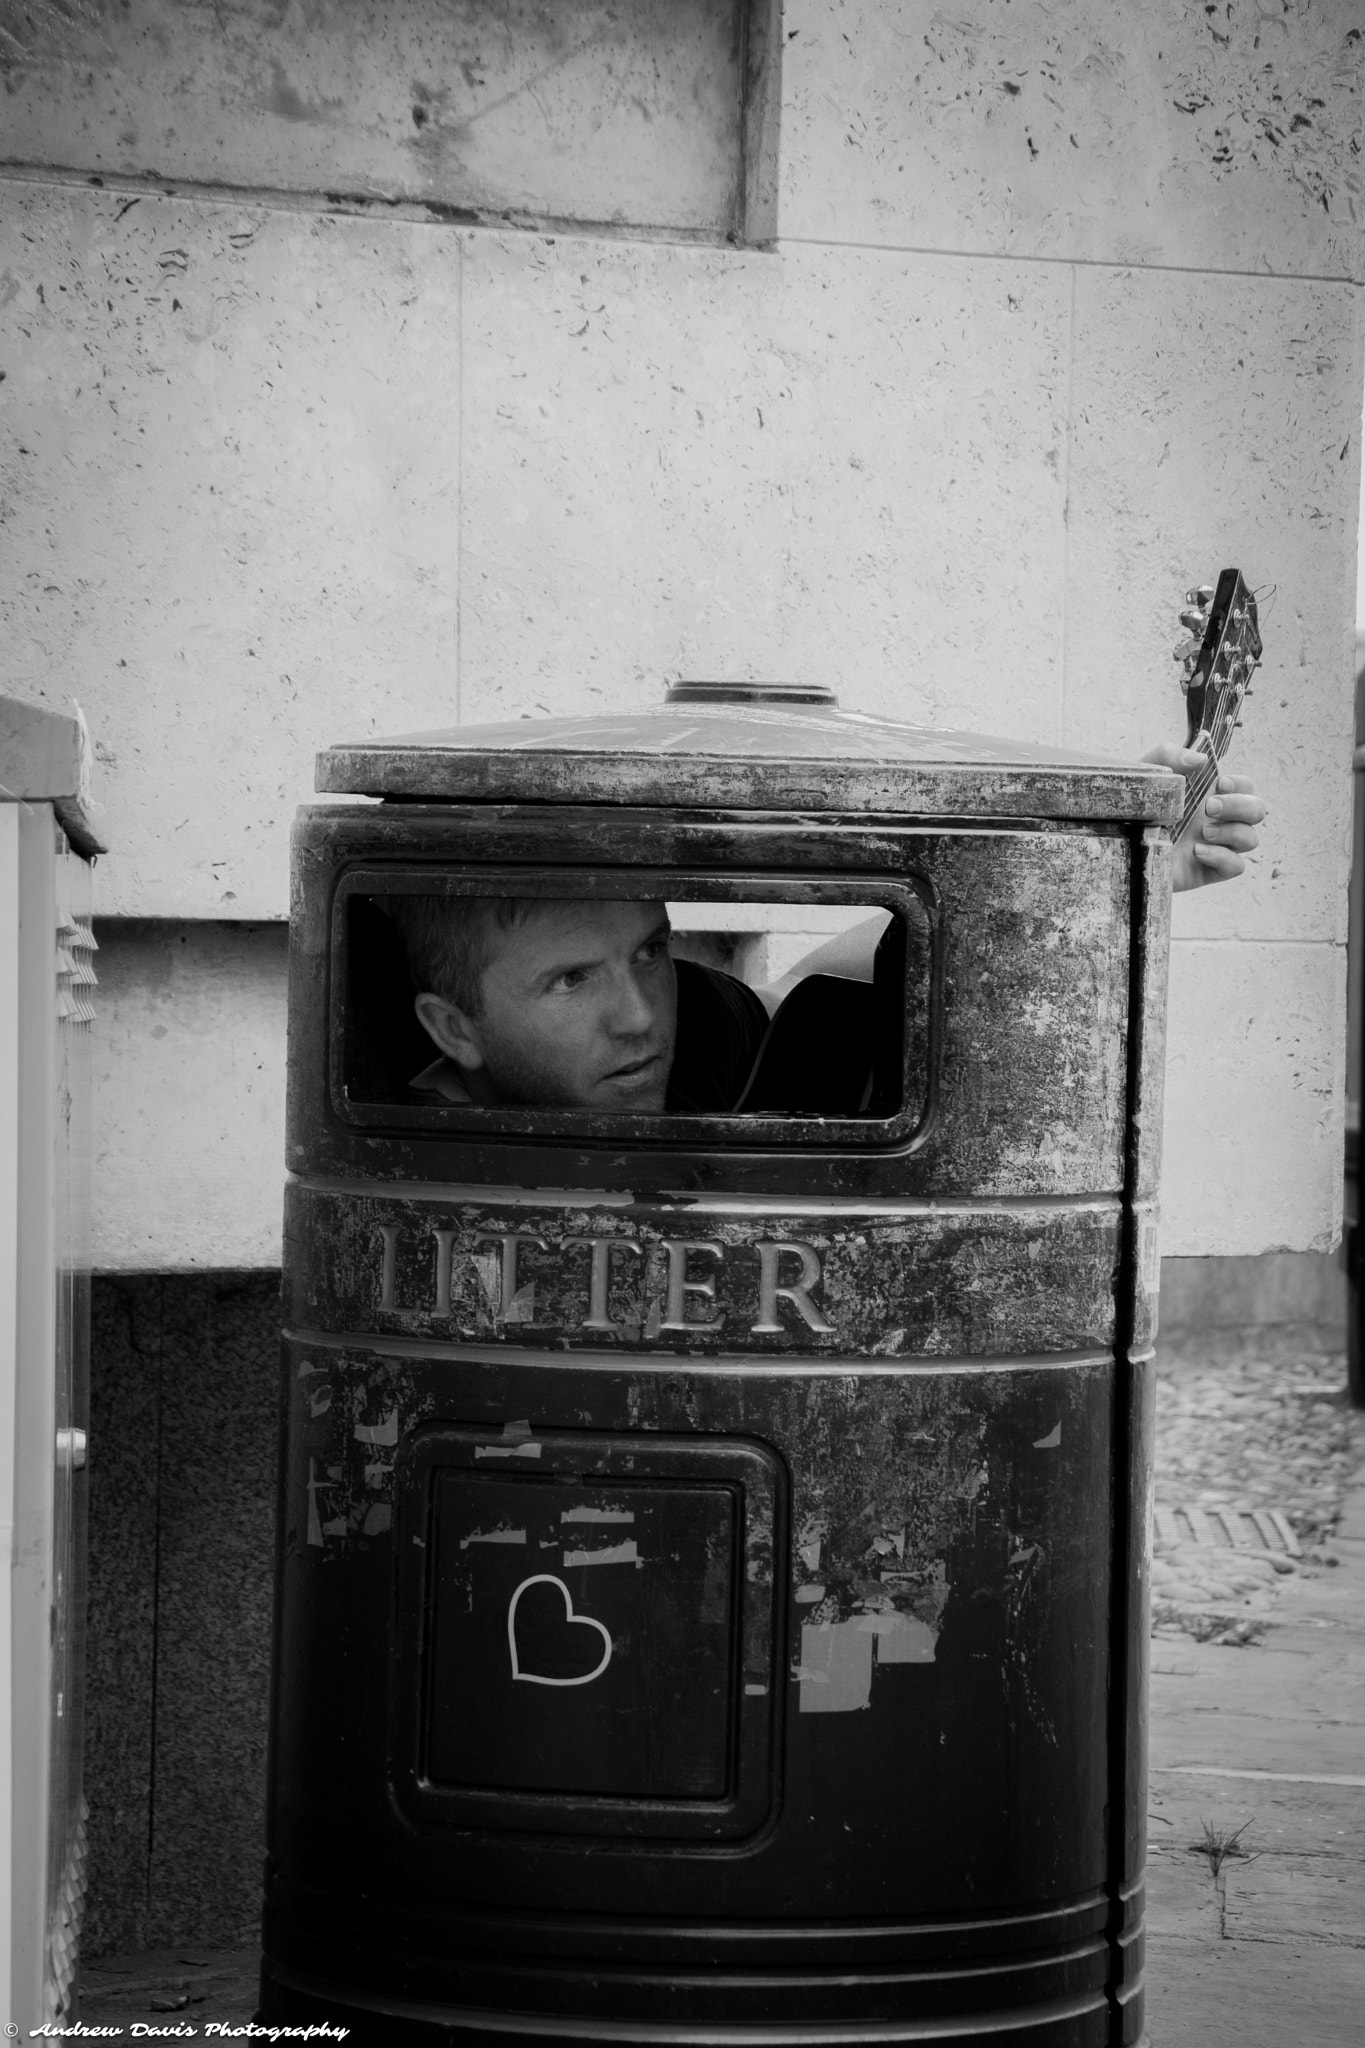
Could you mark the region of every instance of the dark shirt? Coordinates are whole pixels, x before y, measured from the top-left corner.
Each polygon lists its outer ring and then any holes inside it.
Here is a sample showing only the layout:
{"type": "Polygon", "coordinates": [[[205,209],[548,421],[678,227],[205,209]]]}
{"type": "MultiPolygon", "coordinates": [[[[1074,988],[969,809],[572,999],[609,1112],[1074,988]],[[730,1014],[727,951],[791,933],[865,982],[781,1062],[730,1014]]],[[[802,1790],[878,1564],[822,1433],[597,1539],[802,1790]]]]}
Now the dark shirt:
{"type": "Polygon", "coordinates": [[[768,1014],[758,995],[746,984],[719,970],[682,959],[675,963],[677,982],[677,1020],[676,1047],[665,1107],[673,1113],[715,1113],[733,1110],[749,1080],[768,1030],[768,1014]]]}

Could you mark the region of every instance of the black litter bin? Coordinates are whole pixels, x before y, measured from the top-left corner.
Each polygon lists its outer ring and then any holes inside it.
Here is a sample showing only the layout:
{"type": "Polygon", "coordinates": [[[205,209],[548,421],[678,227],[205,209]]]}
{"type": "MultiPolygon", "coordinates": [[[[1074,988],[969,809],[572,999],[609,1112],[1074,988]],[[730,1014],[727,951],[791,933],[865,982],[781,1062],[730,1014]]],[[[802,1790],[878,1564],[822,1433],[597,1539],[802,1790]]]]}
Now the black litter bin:
{"type": "Polygon", "coordinates": [[[1060,2048],[1141,2038],[1147,1513],[1171,825],[1182,789],[1165,771],[839,713],[825,692],[683,684],[653,713],[512,723],[339,747],[320,757],[319,788],[383,799],[306,808],[295,837],[281,1506],[262,2016],[276,2023],[338,2022],[363,2041],[960,2042],[986,2035],[1060,2048]],[[599,922],[671,915],[678,1033],[666,1107],[465,1099],[413,1014],[413,918],[492,932],[493,901],[556,933],[578,905],[599,922]]]}

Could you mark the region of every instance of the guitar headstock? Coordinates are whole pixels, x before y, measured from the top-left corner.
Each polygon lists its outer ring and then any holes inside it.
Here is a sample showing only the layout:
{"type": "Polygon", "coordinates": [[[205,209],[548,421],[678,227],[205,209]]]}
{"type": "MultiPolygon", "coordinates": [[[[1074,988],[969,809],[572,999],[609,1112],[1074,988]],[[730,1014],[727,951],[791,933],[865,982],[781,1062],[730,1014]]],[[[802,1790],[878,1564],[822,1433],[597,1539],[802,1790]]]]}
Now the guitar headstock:
{"type": "Polygon", "coordinates": [[[1188,729],[1186,745],[1208,756],[1208,765],[1187,778],[1185,810],[1176,832],[1177,841],[1191,829],[1209,792],[1216,786],[1219,764],[1241,719],[1242,706],[1262,650],[1256,602],[1236,567],[1222,570],[1216,587],[1204,586],[1187,594],[1187,608],[1180,616],[1191,637],[1176,648],[1174,657],[1182,663],[1182,687],[1186,694],[1188,729]]]}
{"type": "Polygon", "coordinates": [[[1216,588],[1205,586],[1186,595],[1189,608],[1180,617],[1195,637],[1176,651],[1183,664],[1182,687],[1186,694],[1189,744],[1219,760],[1229,743],[1262,648],[1256,602],[1236,567],[1222,570],[1216,588]]]}

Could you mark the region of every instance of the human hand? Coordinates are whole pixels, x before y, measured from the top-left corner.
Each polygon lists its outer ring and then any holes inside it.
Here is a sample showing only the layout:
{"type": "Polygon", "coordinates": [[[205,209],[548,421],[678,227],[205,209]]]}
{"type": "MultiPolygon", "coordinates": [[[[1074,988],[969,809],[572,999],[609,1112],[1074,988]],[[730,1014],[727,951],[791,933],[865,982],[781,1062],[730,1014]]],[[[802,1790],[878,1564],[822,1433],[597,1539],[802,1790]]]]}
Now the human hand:
{"type": "MultiPolygon", "coordinates": [[[[1245,870],[1245,856],[1260,844],[1256,827],[1264,820],[1267,808],[1249,777],[1221,773],[1190,829],[1177,841],[1174,850],[1172,887],[1175,893],[1234,878],[1245,870]]],[[[1143,756],[1146,761],[1175,770],[1187,778],[1209,766],[1208,757],[1199,750],[1165,742],[1143,756]]]]}

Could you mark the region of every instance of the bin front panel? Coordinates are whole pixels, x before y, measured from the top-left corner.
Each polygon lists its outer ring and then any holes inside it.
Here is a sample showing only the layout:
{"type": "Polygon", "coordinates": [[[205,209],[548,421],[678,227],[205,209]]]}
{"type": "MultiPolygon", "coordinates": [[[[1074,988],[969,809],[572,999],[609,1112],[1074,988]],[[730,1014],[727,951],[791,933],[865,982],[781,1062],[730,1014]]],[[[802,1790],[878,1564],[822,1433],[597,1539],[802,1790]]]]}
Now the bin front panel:
{"type": "Polygon", "coordinates": [[[1094,1352],[976,1366],[784,1359],[779,1364],[568,1356],[395,1341],[291,1341],[283,1632],[293,1652],[280,1676],[274,1848],[294,1877],[334,1888],[346,1843],[365,1841],[365,1889],[406,1899],[549,1910],[588,1839],[598,1910],[707,1913],[721,1878],[729,1909],[744,1916],[999,1913],[1088,1894],[1105,1883],[1114,1364],[1094,1352]],[[488,1714],[515,1712],[528,1734],[528,1776],[512,1776],[488,1714]],[[658,1748],[675,1709],[659,1702],[697,1686],[694,1729],[672,1755],[658,1748]],[[550,1688],[516,1675],[522,1653],[546,1673],[582,1683],[550,1688]],[[442,1774],[468,1738],[473,1777],[454,1787],[442,1774]],[[572,1731],[560,1752],[561,1692],[574,1694],[572,1731]],[[657,1600],[657,1636],[637,1633],[657,1600]]]}

